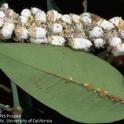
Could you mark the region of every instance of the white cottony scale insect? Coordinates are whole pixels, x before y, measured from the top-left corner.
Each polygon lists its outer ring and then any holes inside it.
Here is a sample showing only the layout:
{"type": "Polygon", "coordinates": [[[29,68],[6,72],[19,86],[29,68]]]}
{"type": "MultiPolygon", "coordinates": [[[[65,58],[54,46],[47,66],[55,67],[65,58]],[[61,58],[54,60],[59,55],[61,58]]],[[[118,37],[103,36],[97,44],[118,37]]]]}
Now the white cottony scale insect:
{"type": "Polygon", "coordinates": [[[28,30],[25,28],[20,26],[16,26],[15,30],[15,34],[19,41],[22,41],[27,39],[28,37],[28,30]]]}
{"type": "Polygon", "coordinates": [[[64,46],[65,42],[66,42],[65,38],[64,38],[61,36],[52,36],[48,39],[49,41],[49,43],[53,45],[64,46]]]}
{"type": "Polygon", "coordinates": [[[95,38],[102,37],[104,33],[101,27],[97,26],[93,28],[89,33],[91,37],[95,38]]]}
{"type": "Polygon", "coordinates": [[[111,30],[116,27],[111,23],[111,22],[104,19],[101,19],[101,20],[97,22],[97,25],[101,27],[105,30],[111,30]]]}
{"type": "Polygon", "coordinates": [[[119,47],[118,48],[119,55],[124,55],[124,43],[119,47]]]}
{"type": "Polygon", "coordinates": [[[100,48],[104,46],[106,42],[104,42],[106,41],[101,38],[96,38],[98,39],[94,39],[93,41],[96,48],[100,48]]]}
{"type": "Polygon", "coordinates": [[[72,21],[69,15],[66,14],[62,16],[61,19],[64,23],[71,24],[72,22],[72,21]]]}
{"type": "Polygon", "coordinates": [[[8,10],[5,10],[5,22],[12,23],[13,23],[17,20],[15,19],[17,15],[14,11],[15,10],[10,9],[6,9],[8,10]]]}
{"type": "Polygon", "coordinates": [[[44,23],[46,23],[46,13],[44,11],[40,11],[36,13],[35,16],[35,22],[44,23]]]}
{"type": "Polygon", "coordinates": [[[89,26],[91,25],[92,21],[91,14],[89,13],[83,13],[82,15],[81,13],[80,19],[83,23],[84,25],[89,26]]]}
{"type": "Polygon", "coordinates": [[[61,33],[63,30],[63,26],[62,25],[58,23],[54,23],[52,26],[52,32],[55,34],[61,33]]]}
{"type": "Polygon", "coordinates": [[[122,40],[118,37],[113,37],[110,41],[110,46],[113,46],[111,47],[116,46],[117,46],[122,43],[122,40]]]}
{"type": "Polygon", "coordinates": [[[4,22],[4,20],[2,19],[0,19],[0,28],[3,26],[4,22]]]}
{"type": "Polygon", "coordinates": [[[21,16],[20,15],[19,20],[22,25],[24,25],[28,24],[28,17],[24,16],[21,16]]]}
{"type": "Polygon", "coordinates": [[[71,17],[73,22],[75,23],[79,23],[80,21],[80,16],[75,14],[70,14],[71,17]]]}
{"type": "Polygon", "coordinates": [[[121,38],[124,39],[124,30],[121,30],[120,33],[121,38]]]}
{"type": "Polygon", "coordinates": [[[74,38],[72,42],[71,43],[72,48],[77,49],[82,49],[86,51],[92,46],[92,44],[90,40],[82,38],[74,38]]]}
{"type": "Polygon", "coordinates": [[[0,11],[0,19],[4,19],[5,17],[5,13],[2,11],[0,11]]]}
{"type": "Polygon", "coordinates": [[[46,37],[46,33],[47,33],[45,29],[41,27],[37,27],[34,25],[28,30],[30,37],[38,39],[37,38],[39,39],[45,37],[46,37]]]}
{"type": "Polygon", "coordinates": [[[11,38],[15,27],[14,23],[9,23],[5,22],[2,29],[1,28],[1,33],[4,38],[6,39],[10,39],[11,38]]]}
{"type": "Polygon", "coordinates": [[[92,17],[92,14],[88,12],[84,12],[84,13],[80,15],[82,16],[86,16],[90,18],[92,17]]]}
{"type": "Polygon", "coordinates": [[[121,21],[122,23],[123,19],[120,17],[114,17],[109,20],[111,22],[116,26],[118,26],[121,21]]]}
{"type": "Polygon", "coordinates": [[[114,56],[117,56],[124,55],[124,42],[123,44],[119,44],[119,45],[112,48],[112,52],[114,56]]]}
{"type": "Polygon", "coordinates": [[[30,17],[31,15],[31,11],[28,9],[23,9],[21,13],[21,16],[30,17]]]}
{"type": "Polygon", "coordinates": [[[55,22],[60,19],[62,15],[55,10],[51,10],[47,12],[47,21],[49,22],[53,22],[51,23],[55,22]]]}
{"type": "Polygon", "coordinates": [[[38,9],[40,8],[33,7],[31,8],[31,12],[34,16],[35,15],[42,10],[38,9]]]}
{"type": "Polygon", "coordinates": [[[9,7],[8,3],[4,3],[2,6],[3,11],[4,10],[7,10],[9,7]]]}
{"type": "Polygon", "coordinates": [[[48,41],[46,37],[42,37],[44,38],[30,38],[30,42],[32,43],[39,44],[44,43],[48,43],[48,41]]]}

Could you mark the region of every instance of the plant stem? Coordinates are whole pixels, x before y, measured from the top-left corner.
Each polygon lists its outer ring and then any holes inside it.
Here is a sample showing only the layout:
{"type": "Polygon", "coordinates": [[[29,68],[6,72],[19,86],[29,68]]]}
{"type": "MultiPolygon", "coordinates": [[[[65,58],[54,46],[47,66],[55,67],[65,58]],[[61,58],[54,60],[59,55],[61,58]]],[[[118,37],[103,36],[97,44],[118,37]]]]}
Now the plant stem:
{"type": "Polygon", "coordinates": [[[0,104],[0,111],[1,113],[1,109],[6,111],[11,112],[12,108],[11,109],[9,105],[5,105],[1,103],[0,104]]]}
{"type": "Polygon", "coordinates": [[[9,93],[11,92],[9,88],[6,86],[2,84],[0,84],[0,89],[1,89],[9,93]]]}
{"type": "MultiPolygon", "coordinates": [[[[20,106],[19,98],[16,84],[12,81],[10,81],[12,90],[13,100],[14,107],[18,109],[20,106]]],[[[15,124],[22,124],[21,121],[20,115],[18,118],[18,115],[16,119],[17,123],[15,124]]]]}
{"type": "Polygon", "coordinates": [[[84,12],[87,12],[87,0],[84,0],[83,2],[84,12]]]}
{"type": "Polygon", "coordinates": [[[47,10],[51,10],[54,9],[60,12],[60,10],[55,1],[53,0],[47,0],[47,10]]]}

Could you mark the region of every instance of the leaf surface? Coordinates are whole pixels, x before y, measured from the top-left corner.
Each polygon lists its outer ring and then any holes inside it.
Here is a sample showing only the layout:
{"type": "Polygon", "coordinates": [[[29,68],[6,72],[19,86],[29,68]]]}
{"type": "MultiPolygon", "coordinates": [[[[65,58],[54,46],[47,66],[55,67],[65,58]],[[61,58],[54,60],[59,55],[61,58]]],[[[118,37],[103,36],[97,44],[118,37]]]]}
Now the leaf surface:
{"type": "Polygon", "coordinates": [[[53,109],[57,111],[63,115],[71,119],[79,122],[90,123],[106,123],[124,119],[124,105],[119,102],[112,101],[108,96],[103,97],[101,96],[93,90],[88,91],[83,84],[88,83],[93,85],[93,89],[99,88],[107,90],[111,95],[120,97],[124,99],[124,77],[114,68],[110,65],[104,61],[94,56],[87,53],[72,50],[68,48],[62,47],[45,45],[23,44],[0,44],[0,68],[19,86],[29,94],[34,97],[42,103],[53,109]]]}

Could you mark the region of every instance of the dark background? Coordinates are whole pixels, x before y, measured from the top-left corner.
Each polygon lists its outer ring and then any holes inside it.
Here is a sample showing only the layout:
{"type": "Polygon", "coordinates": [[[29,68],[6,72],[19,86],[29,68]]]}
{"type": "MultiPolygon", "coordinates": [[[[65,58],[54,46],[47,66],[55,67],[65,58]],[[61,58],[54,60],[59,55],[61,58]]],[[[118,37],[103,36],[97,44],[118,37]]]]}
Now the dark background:
{"type": "MultiPolygon", "coordinates": [[[[124,0],[88,0],[88,11],[91,12],[95,13],[105,18],[110,18],[114,16],[120,16],[124,17],[124,0]]],[[[48,0],[6,0],[9,4],[11,7],[12,8],[16,10],[18,12],[19,12],[23,9],[25,8],[29,8],[33,6],[39,7],[40,8],[46,11],[47,11],[47,3],[46,1],[48,0]]],[[[83,12],[83,8],[82,3],[83,0],[52,0],[55,1],[58,6],[63,13],[75,13],[79,14],[83,12]]]]}

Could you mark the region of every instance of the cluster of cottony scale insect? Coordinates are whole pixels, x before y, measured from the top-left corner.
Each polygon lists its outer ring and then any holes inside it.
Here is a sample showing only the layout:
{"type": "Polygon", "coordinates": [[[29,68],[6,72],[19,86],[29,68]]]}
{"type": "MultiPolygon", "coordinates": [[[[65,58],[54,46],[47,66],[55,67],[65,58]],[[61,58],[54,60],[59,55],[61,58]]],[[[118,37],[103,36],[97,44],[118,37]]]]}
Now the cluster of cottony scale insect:
{"type": "Polygon", "coordinates": [[[65,44],[75,49],[81,49],[87,51],[91,49],[92,48],[106,48],[112,52],[114,56],[123,55],[124,53],[124,20],[120,17],[114,17],[109,20],[104,19],[94,14],[89,13],[87,12],[80,15],[72,14],[65,14],[63,15],[58,12],[54,10],[51,10],[46,13],[38,8],[34,7],[30,9],[25,9],[21,11],[20,15],[15,12],[11,9],[9,7],[7,3],[5,3],[1,6],[0,11],[0,38],[4,40],[9,39],[13,39],[17,42],[28,42],[40,44],[43,43],[48,43],[54,45],[64,46],[65,44]]]}
{"type": "Polygon", "coordinates": [[[88,83],[84,83],[83,86],[84,86],[86,90],[91,91],[95,92],[93,93],[98,93],[99,95],[103,97],[107,97],[111,100],[115,102],[120,102],[118,103],[124,104],[124,99],[117,96],[115,96],[109,93],[107,90],[98,88],[93,88],[93,86],[92,85],[88,83]]]}

